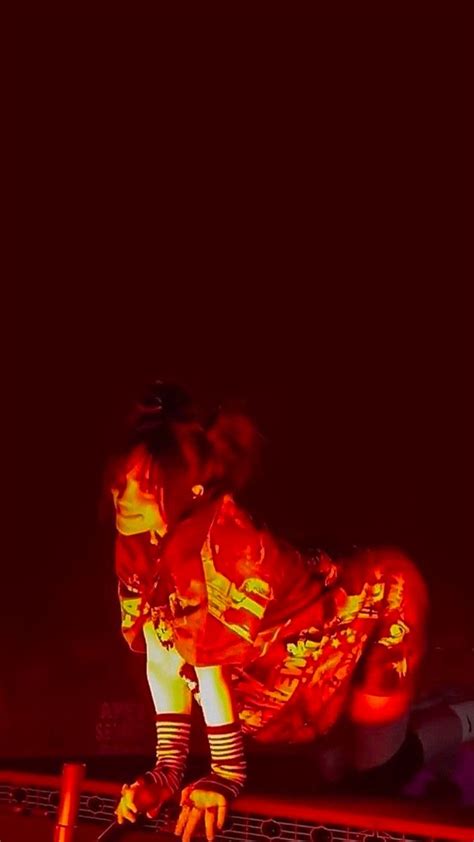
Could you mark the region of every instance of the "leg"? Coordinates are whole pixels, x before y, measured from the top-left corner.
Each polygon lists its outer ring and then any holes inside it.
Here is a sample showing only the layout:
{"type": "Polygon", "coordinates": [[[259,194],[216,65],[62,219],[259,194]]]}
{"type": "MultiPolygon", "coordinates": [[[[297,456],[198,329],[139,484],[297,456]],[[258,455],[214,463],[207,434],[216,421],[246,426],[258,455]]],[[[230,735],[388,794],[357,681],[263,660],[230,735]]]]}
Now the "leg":
{"type": "Polygon", "coordinates": [[[413,711],[410,718],[409,727],[417,736],[422,745],[425,760],[430,761],[433,757],[451,750],[464,742],[474,740],[474,699],[456,704],[449,704],[445,702],[413,711]]]}
{"type": "Polygon", "coordinates": [[[411,711],[418,669],[425,647],[425,624],[427,601],[425,586],[415,567],[397,551],[364,554],[376,577],[381,575],[386,589],[384,604],[376,634],[363,657],[356,675],[349,705],[349,715],[352,726],[351,745],[352,766],[359,774],[360,781],[379,791],[392,791],[404,783],[426,762],[437,755],[456,748],[463,740],[471,739],[469,725],[474,729],[474,702],[465,702],[458,705],[441,704],[434,707],[411,711]]]}
{"type": "Polygon", "coordinates": [[[355,675],[348,707],[348,714],[352,727],[352,764],[354,769],[361,771],[381,766],[389,761],[403,747],[407,732],[410,709],[415,689],[418,670],[425,648],[425,629],[427,605],[426,587],[415,566],[398,550],[365,551],[358,559],[352,575],[362,575],[368,581],[375,580],[384,585],[384,596],[377,625],[355,675]]]}

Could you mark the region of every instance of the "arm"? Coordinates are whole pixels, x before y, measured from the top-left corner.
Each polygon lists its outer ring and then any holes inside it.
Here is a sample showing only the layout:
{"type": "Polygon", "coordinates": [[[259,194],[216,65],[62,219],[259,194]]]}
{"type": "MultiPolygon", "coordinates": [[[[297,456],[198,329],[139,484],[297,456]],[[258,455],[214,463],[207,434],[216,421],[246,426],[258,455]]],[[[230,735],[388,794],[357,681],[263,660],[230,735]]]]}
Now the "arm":
{"type": "Polygon", "coordinates": [[[211,758],[211,773],[197,782],[198,788],[220,793],[227,799],[233,799],[239,794],[244,785],[246,777],[246,767],[242,735],[236,707],[234,702],[228,669],[221,666],[195,668],[199,683],[203,713],[207,728],[211,758]]]}
{"type": "Polygon", "coordinates": [[[191,692],[179,674],[183,661],[174,648],[166,649],[160,644],[152,623],[148,620],[143,629],[147,651],[147,677],[156,712],[156,725],[157,735],[155,767],[131,785],[125,785],[122,790],[122,797],[116,812],[119,824],[125,820],[135,821],[137,813],[141,810],[151,817],[158,813],[163,803],[171,797],[179,788],[184,772],[188,754],[191,723],[191,692]]]}
{"type": "Polygon", "coordinates": [[[157,715],[168,713],[185,714],[190,715],[192,702],[191,693],[187,685],[180,675],[180,669],[185,663],[174,647],[167,649],[158,640],[153,624],[149,621],[145,625],[143,631],[146,643],[147,661],[146,667],[148,683],[157,715]]]}
{"type": "Polygon", "coordinates": [[[184,662],[174,647],[167,649],[159,642],[153,625],[150,620],[143,628],[147,651],[147,677],[156,712],[157,743],[156,750],[157,763],[153,769],[145,775],[145,780],[167,787],[174,793],[179,788],[185,767],[189,748],[192,698],[190,690],[180,674],[180,670],[184,662]]]}
{"type": "Polygon", "coordinates": [[[195,667],[198,679],[204,718],[207,726],[220,726],[234,722],[237,717],[228,672],[223,666],[195,667]]]}
{"type": "Polygon", "coordinates": [[[211,772],[183,790],[181,801],[182,809],[175,832],[183,835],[183,842],[188,842],[203,816],[206,835],[208,840],[214,839],[216,818],[218,829],[223,829],[228,803],[239,794],[245,782],[246,776],[246,766],[241,731],[228,672],[223,666],[195,667],[198,678],[202,707],[208,735],[211,758],[211,772]]]}

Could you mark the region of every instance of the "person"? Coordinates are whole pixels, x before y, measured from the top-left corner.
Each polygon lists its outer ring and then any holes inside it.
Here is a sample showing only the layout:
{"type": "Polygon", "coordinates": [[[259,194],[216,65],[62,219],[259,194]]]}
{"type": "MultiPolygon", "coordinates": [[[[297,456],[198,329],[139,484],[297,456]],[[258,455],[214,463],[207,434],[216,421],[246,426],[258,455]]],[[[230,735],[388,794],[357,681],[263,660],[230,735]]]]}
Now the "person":
{"type": "MultiPolygon", "coordinates": [[[[251,420],[242,413],[222,410],[206,425],[202,423],[190,398],[180,386],[158,382],[151,386],[131,416],[126,446],[114,462],[112,489],[116,521],[115,559],[123,634],[132,651],[146,653],[147,677],[156,712],[157,751],[155,767],[131,784],[125,784],[116,812],[118,822],[134,821],[139,811],[155,816],[163,803],[180,790],[187,762],[193,698],[201,705],[211,757],[210,772],[182,789],[176,833],[188,842],[203,822],[208,841],[223,826],[229,806],[242,790],[246,780],[245,740],[252,739],[265,749],[287,744],[326,745],[317,762],[327,780],[381,780],[396,788],[408,769],[414,768],[438,738],[430,727],[415,734],[409,725],[419,666],[424,652],[427,599],[426,586],[414,564],[398,548],[367,549],[335,562],[322,551],[310,560],[253,522],[246,510],[236,502],[258,465],[259,435],[251,420]]],[[[464,727],[462,716],[452,709],[442,712],[444,742],[457,741],[464,727]]]]}

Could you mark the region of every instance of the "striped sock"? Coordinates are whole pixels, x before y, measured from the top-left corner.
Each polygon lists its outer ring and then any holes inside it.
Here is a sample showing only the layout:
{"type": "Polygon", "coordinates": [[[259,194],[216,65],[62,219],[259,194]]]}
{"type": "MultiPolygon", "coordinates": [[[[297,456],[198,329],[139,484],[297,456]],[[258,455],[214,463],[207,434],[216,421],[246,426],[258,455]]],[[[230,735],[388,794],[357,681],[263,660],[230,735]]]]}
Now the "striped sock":
{"type": "Polygon", "coordinates": [[[207,789],[221,794],[230,799],[235,798],[240,792],[245,782],[246,776],[246,764],[244,754],[243,741],[239,722],[219,726],[207,726],[207,731],[211,756],[211,773],[193,784],[195,788],[207,789]]]}
{"type": "Polygon", "coordinates": [[[187,714],[178,714],[169,713],[156,715],[157,745],[156,751],[157,763],[153,770],[146,773],[145,779],[151,782],[166,786],[174,793],[179,787],[184,773],[189,747],[191,724],[191,716],[187,714]]]}

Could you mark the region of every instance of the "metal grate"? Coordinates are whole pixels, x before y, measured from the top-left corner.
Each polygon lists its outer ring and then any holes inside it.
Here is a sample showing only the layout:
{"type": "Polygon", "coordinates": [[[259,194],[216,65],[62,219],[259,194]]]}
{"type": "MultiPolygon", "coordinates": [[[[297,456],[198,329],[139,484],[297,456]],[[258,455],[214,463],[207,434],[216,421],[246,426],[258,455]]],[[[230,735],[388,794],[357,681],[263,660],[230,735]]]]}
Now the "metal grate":
{"type": "MultiPolygon", "coordinates": [[[[291,820],[276,816],[235,813],[230,814],[229,821],[226,829],[217,835],[216,839],[225,842],[396,842],[433,842],[428,836],[416,837],[393,833],[375,833],[370,829],[361,830],[343,826],[325,826],[291,820]]],[[[0,804],[10,806],[19,812],[38,814],[51,817],[55,816],[59,799],[59,789],[11,785],[0,783],[0,804]]],[[[109,796],[83,793],[80,798],[79,820],[100,824],[113,822],[117,800],[109,796]]],[[[144,821],[142,828],[151,831],[173,831],[176,809],[170,808],[164,810],[158,819],[144,821]]]]}

